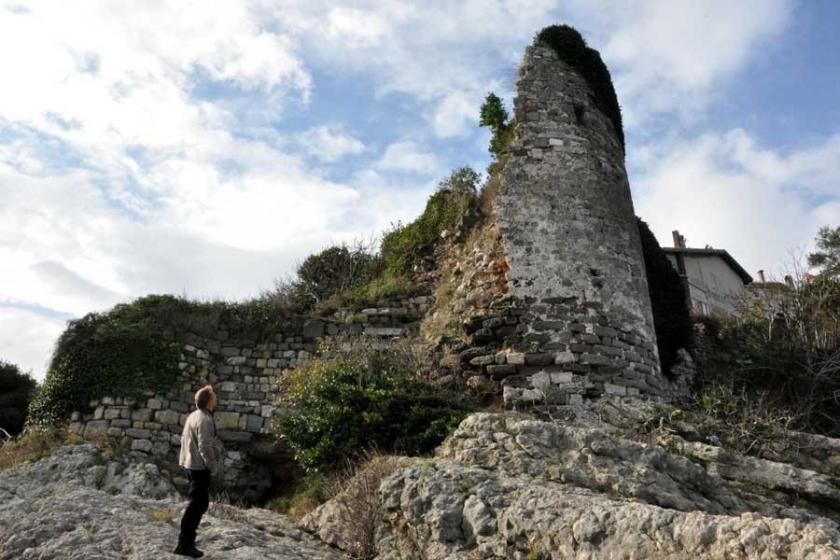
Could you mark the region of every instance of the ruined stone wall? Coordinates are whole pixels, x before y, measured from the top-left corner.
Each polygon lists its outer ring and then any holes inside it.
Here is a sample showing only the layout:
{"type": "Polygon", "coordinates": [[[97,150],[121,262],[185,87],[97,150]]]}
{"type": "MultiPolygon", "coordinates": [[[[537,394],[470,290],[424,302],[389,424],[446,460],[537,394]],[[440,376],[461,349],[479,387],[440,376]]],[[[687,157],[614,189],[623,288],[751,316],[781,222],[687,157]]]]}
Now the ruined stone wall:
{"type": "Polygon", "coordinates": [[[512,296],[519,304],[519,340],[508,346],[505,364],[520,363],[519,376],[505,383],[505,399],[509,406],[524,401],[564,404],[572,394],[596,395],[602,392],[664,394],[669,390],[660,370],[640,239],[625,169],[623,150],[611,121],[595,106],[593,92],[583,77],[548,47],[538,43],[527,50],[520,69],[515,102],[516,129],[510,157],[504,169],[496,213],[510,269],[508,273],[512,296]]]}
{"type": "Polygon", "coordinates": [[[317,355],[324,339],[339,336],[353,336],[390,339],[416,332],[419,320],[429,307],[428,296],[419,296],[389,303],[389,307],[373,307],[356,312],[343,309],[328,317],[292,320],[285,331],[261,339],[232,337],[225,330],[203,336],[192,333],[184,337],[179,363],[181,378],[164,394],[147,393],[142,399],[106,397],[89,403],[89,409],[73,413],[69,429],[89,440],[97,440],[108,437],[123,441],[133,450],[144,453],[177,471],[181,432],[188,414],[194,410],[194,393],[209,382],[221,398],[214,415],[218,435],[225,445],[223,485],[245,499],[259,499],[275,480],[295,475],[290,453],[274,434],[272,419],[283,412],[276,405],[281,389],[278,383],[286,372],[317,355]]]}

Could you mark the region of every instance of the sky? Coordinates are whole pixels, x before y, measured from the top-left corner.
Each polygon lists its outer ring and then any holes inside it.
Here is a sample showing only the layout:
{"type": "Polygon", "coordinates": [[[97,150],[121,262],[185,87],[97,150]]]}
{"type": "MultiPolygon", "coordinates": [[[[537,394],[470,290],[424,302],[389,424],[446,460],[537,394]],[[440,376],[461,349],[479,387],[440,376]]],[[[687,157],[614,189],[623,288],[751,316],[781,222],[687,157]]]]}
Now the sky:
{"type": "Polygon", "coordinates": [[[550,24],[574,25],[601,54],[611,72],[623,112],[627,142],[627,166],[636,210],[664,245],[671,245],[671,230],[680,229],[690,246],[726,248],[753,276],[759,268],[778,278],[790,269],[796,257],[811,248],[819,226],[840,224],[840,4],[831,0],[644,0],[504,0],[323,2],[318,0],[122,1],[0,0],[0,358],[43,378],[55,340],[71,319],[152,293],[238,300],[255,296],[290,274],[305,256],[334,243],[372,238],[391,224],[416,218],[436,184],[457,166],[487,169],[489,133],[478,126],[478,110],[487,92],[495,91],[511,106],[518,62],[537,31],[550,24]]]}

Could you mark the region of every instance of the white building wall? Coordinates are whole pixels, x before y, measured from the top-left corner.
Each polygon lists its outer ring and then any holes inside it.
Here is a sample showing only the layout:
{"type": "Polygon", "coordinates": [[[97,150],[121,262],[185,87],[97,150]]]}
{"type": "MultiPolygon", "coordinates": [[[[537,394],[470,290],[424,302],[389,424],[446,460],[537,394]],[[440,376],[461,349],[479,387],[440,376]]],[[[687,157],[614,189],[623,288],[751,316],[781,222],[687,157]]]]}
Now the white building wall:
{"type": "MultiPolygon", "coordinates": [[[[695,310],[704,314],[728,314],[734,312],[739,302],[747,295],[744,283],[740,276],[718,255],[698,255],[682,254],[689,283],[690,299],[695,310]]],[[[668,253],[668,257],[676,270],[676,256],[668,253]]]]}

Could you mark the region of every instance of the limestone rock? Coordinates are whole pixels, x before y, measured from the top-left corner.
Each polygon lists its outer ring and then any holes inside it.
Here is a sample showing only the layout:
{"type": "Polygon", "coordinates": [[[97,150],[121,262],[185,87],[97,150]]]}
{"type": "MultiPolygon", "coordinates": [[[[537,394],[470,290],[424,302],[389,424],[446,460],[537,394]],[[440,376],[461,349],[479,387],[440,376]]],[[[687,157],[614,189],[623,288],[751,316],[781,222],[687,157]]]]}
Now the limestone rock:
{"type": "MultiPolygon", "coordinates": [[[[649,402],[607,396],[596,405],[588,402],[562,420],[544,420],[518,413],[480,413],[469,416],[438,449],[436,460],[414,460],[384,480],[379,488],[380,515],[376,543],[379,560],[413,559],[442,560],[468,559],[669,558],[840,558],[840,491],[836,477],[800,466],[751,457],[674,436],[674,440],[645,442],[630,429],[635,419],[654,410],[649,402]]],[[[308,519],[306,528],[326,538],[339,534],[329,502],[308,519]]],[[[331,541],[342,547],[341,539],[331,541]]]]}
{"type": "MultiPolygon", "coordinates": [[[[28,560],[147,559],[176,558],[171,552],[177,541],[178,525],[186,500],[177,497],[172,485],[155,465],[107,460],[92,444],[61,448],[51,456],[31,465],[27,464],[0,473],[0,558],[28,560]]],[[[246,510],[214,503],[204,518],[199,531],[199,546],[205,550],[207,559],[339,560],[339,553],[296,528],[286,517],[258,508],[246,510]]]]}

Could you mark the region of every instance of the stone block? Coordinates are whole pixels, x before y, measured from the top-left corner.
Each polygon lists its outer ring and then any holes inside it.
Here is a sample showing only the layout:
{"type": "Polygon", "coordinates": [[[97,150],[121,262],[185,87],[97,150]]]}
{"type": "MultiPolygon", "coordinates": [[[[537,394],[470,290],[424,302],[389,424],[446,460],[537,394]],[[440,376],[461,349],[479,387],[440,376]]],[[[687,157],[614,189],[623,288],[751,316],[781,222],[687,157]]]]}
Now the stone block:
{"type": "Polygon", "coordinates": [[[253,434],[249,432],[244,432],[236,430],[220,430],[217,434],[222,441],[229,442],[245,443],[250,442],[253,437],[253,434]]]}
{"type": "Polygon", "coordinates": [[[131,448],[132,450],[141,452],[146,453],[151,453],[153,446],[152,442],[146,439],[137,439],[132,441],[131,448]]]}
{"type": "Polygon", "coordinates": [[[131,420],[127,419],[116,419],[111,422],[111,426],[113,427],[120,428],[130,428],[132,424],[131,420]]]}
{"type": "Polygon", "coordinates": [[[147,408],[154,410],[159,410],[163,408],[163,405],[161,400],[154,398],[147,400],[147,408]]]}
{"type": "Polygon", "coordinates": [[[309,320],[304,323],[303,328],[303,337],[307,339],[313,339],[322,337],[324,333],[324,322],[317,320],[309,320]]]}
{"type": "Polygon", "coordinates": [[[365,326],[363,333],[366,336],[389,337],[397,337],[403,335],[403,329],[399,327],[383,327],[365,326]]]}
{"type": "Polygon", "coordinates": [[[525,353],[508,353],[507,358],[507,363],[515,365],[525,365],[525,353]]]}
{"type": "Polygon", "coordinates": [[[627,394],[627,388],[622,385],[617,385],[610,383],[604,383],[604,390],[606,394],[622,395],[622,396],[627,394]]]}
{"type": "Polygon", "coordinates": [[[265,418],[267,418],[271,417],[273,413],[274,407],[270,405],[262,405],[260,411],[260,415],[265,418]]]}
{"type": "Polygon", "coordinates": [[[151,437],[151,431],[147,429],[139,428],[130,428],[125,430],[125,435],[132,438],[139,439],[147,439],[151,437]]]}
{"type": "Polygon", "coordinates": [[[258,433],[262,430],[264,419],[260,416],[250,414],[245,417],[246,421],[245,427],[246,431],[254,433],[258,433]]]}
{"type": "Polygon", "coordinates": [[[120,418],[120,409],[116,408],[106,408],[103,414],[103,418],[107,420],[111,420],[120,418]]]}
{"type": "Polygon", "coordinates": [[[479,356],[473,358],[469,361],[470,365],[477,366],[483,366],[493,364],[495,363],[495,355],[483,355],[479,356]]]}
{"type": "Polygon", "coordinates": [[[567,403],[570,405],[579,406],[583,404],[583,399],[582,395],[578,394],[570,394],[567,398],[567,403]]]}
{"type": "Polygon", "coordinates": [[[554,358],[551,354],[545,353],[529,353],[525,355],[525,363],[528,365],[538,366],[542,366],[549,365],[554,363],[554,358]]]}
{"type": "Polygon", "coordinates": [[[503,379],[511,375],[513,375],[518,371],[518,367],[513,364],[505,364],[501,365],[491,365],[487,366],[487,372],[493,379],[498,380],[503,379]]]}
{"type": "Polygon", "coordinates": [[[552,384],[557,385],[565,384],[573,382],[574,374],[570,372],[555,372],[550,374],[552,384]]]}
{"type": "Polygon", "coordinates": [[[530,381],[532,387],[539,390],[544,391],[550,387],[551,383],[551,375],[545,371],[541,371],[531,376],[530,381]]]}
{"type": "Polygon", "coordinates": [[[152,410],[148,408],[143,408],[132,411],[131,420],[138,421],[146,422],[151,420],[152,414],[152,410]]]}
{"type": "Polygon", "coordinates": [[[570,351],[566,351],[555,354],[554,359],[554,364],[565,364],[570,363],[575,361],[575,355],[570,351]]]}
{"type": "Polygon", "coordinates": [[[235,382],[229,381],[225,381],[220,384],[220,390],[224,392],[235,392],[237,389],[237,385],[235,382]]]}
{"type": "Polygon", "coordinates": [[[239,428],[240,418],[240,414],[236,412],[223,411],[225,412],[216,412],[214,417],[216,424],[218,430],[235,430],[239,428]]]}
{"type": "Polygon", "coordinates": [[[613,363],[608,357],[597,354],[587,353],[583,353],[580,358],[581,363],[595,365],[609,365],[613,363]]]}
{"type": "Polygon", "coordinates": [[[116,404],[114,398],[110,397],[102,397],[101,401],[103,405],[112,405],[116,404]]]}
{"type": "Polygon", "coordinates": [[[179,425],[180,415],[177,411],[166,409],[168,410],[161,410],[156,412],[154,417],[156,421],[164,425],[179,425]]]}

